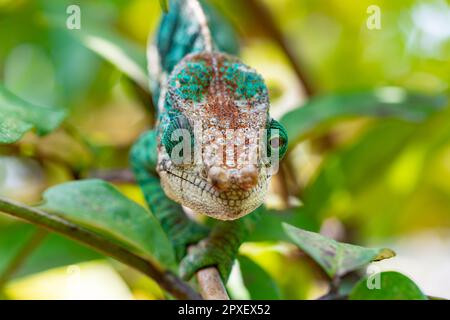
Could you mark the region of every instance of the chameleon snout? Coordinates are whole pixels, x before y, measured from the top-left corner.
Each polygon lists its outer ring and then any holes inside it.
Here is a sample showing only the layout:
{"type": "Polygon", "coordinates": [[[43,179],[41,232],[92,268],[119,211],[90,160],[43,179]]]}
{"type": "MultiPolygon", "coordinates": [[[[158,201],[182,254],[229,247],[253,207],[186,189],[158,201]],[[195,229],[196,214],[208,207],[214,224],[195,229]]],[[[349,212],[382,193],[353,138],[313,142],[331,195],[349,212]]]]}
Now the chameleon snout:
{"type": "Polygon", "coordinates": [[[227,191],[232,188],[235,189],[236,188],[246,191],[253,189],[258,183],[258,178],[259,174],[257,166],[252,165],[248,165],[238,170],[228,170],[224,168],[216,166],[211,167],[208,172],[208,177],[214,187],[215,188],[220,191],[227,191]]]}
{"type": "Polygon", "coordinates": [[[221,191],[225,191],[229,189],[230,185],[230,176],[226,169],[216,166],[214,166],[209,169],[208,173],[208,177],[213,187],[221,191]]]}

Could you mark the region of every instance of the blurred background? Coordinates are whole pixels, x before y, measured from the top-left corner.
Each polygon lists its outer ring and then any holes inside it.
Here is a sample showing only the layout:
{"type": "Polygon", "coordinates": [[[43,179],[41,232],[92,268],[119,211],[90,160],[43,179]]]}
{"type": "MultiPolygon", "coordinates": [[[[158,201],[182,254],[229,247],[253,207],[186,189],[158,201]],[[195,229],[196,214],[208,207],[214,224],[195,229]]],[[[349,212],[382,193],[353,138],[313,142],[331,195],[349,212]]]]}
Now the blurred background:
{"type": "MultiPolygon", "coordinates": [[[[154,32],[162,12],[158,0],[97,0],[93,1],[37,0],[0,0],[0,81],[18,96],[33,103],[66,110],[69,116],[58,130],[44,137],[29,132],[18,144],[0,145],[0,195],[31,204],[40,202],[42,192],[50,186],[67,181],[91,176],[108,169],[127,169],[127,152],[140,133],[151,126],[154,116],[149,95],[138,69],[126,59],[121,50],[145,64],[145,47],[148,35],[154,32]],[[81,7],[81,30],[66,29],[67,7],[73,3],[81,7]]],[[[398,270],[412,278],[426,294],[450,298],[450,142],[450,110],[447,106],[417,122],[392,118],[342,117],[329,123],[292,146],[283,164],[282,173],[274,179],[267,202],[267,207],[281,210],[289,206],[298,218],[298,225],[336,239],[361,245],[392,247],[397,253],[397,257],[371,266],[372,270],[398,270]]],[[[413,1],[339,0],[210,0],[211,4],[231,22],[239,36],[242,59],[261,73],[269,86],[273,118],[282,118],[286,113],[302,106],[310,96],[365,92],[374,89],[392,99],[399,99],[408,91],[435,96],[448,96],[450,75],[450,3],[444,0],[413,1]],[[381,15],[381,28],[371,29],[367,26],[370,5],[379,6],[381,15]]],[[[45,235],[31,226],[0,215],[0,297],[6,299],[163,299],[164,295],[156,283],[134,271],[58,235],[45,235]]],[[[280,299],[313,299],[327,292],[327,281],[317,267],[295,248],[282,242],[264,241],[263,236],[244,244],[240,253],[256,262],[273,280],[280,299]]],[[[125,174],[116,179],[121,192],[143,204],[140,191],[125,174]]],[[[228,284],[233,297],[249,298],[237,267],[228,284]]],[[[261,233],[270,234],[269,224],[261,233]]]]}

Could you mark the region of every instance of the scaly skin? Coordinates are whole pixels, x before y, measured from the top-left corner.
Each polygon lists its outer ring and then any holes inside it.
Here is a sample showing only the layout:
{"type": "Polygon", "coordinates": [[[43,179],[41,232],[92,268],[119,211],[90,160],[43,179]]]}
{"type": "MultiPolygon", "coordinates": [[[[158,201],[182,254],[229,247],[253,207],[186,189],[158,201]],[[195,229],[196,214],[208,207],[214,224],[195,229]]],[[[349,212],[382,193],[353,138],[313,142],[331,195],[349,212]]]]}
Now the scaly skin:
{"type": "Polygon", "coordinates": [[[159,132],[162,137],[158,152],[158,170],[163,188],[169,197],[199,213],[221,220],[235,220],[253,211],[262,203],[267,189],[268,174],[265,166],[259,166],[247,160],[253,147],[258,147],[256,140],[259,136],[260,130],[264,130],[268,121],[268,109],[269,105],[267,91],[261,76],[234,57],[217,52],[209,53],[202,52],[188,55],[175,67],[169,78],[169,87],[164,105],[165,111],[160,118],[159,132]],[[170,140],[174,119],[183,119],[176,128],[187,129],[197,127],[202,133],[195,136],[194,148],[201,157],[198,162],[192,161],[181,166],[174,163],[170,148],[166,148],[170,140]],[[227,153],[225,140],[227,133],[237,136],[230,139],[233,144],[240,138],[243,142],[237,145],[241,147],[240,154],[227,153]],[[245,139],[256,142],[244,144],[245,139]]]}
{"type": "Polygon", "coordinates": [[[146,201],[150,209],[160,222],[163,228],[171,240],[175,250],[176,256],[180,261],[185,255],[187,246],[196,243],[207,236],[209,231],[206,227],[196,224],[185,215],[181,206],[175,202],[167,198],[163,190],[158,176],[156,172],[157,156],[157,132],[153,130],[146,133],[137,141],[133,147],[131,155],[131,162],[136,179],[142,190],[146,201]]]}
{"type": "Polygon", "coordinates": [[[268,92],[261,75],[228,53],[235,53],[236,46],[230,32],[210,8],[202,9],[196,0],[171,1],[170,12],[164,16],[159,29],[156,43],[149,51],[149,62],[152,90],[159,113],[159,118],[155,130],[143,135],[133,148],[131,160],[133,169],[149,206],[172,241],[179,259],[185,258],[180,263],[180,273],[187,280],[199,269],[213,265],[217,266],[224,280],[228,277],[233,261],[241,243],[254,226],[257,219],[257,213],[250,214],[263,202],[271,174],[268,163],[259,158],[262,149],[281,157],[285,150],[287,138],[282,127],[269,116],[268,92]],[[185,215],[180,204],[196,212],[221,220],[234,220],[217,222],[208,236],[206,228],[195,223],[185,215]],[[270,140],[275,129],[281,132],[276,138],[277,147],[260,143],[270,140]],[[201,240],[198,245],[185,257],[186,247],[201,240]],[[264,130],[269,132],[268,137],[261,135],[264,130]],[[180,132],[188,135],[175,136],[180,132]],[[206,23],[207,14],[209,27],[206,23]]]}

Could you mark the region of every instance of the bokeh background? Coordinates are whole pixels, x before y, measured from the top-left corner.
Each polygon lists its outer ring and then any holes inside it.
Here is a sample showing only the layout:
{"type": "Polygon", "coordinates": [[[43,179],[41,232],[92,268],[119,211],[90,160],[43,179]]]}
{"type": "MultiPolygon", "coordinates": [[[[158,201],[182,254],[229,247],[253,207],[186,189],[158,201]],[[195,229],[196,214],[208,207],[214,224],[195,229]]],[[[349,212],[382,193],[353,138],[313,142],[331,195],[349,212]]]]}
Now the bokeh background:
{"type": "MultiPolygon", "coordinates": [[[[139,134],[151,126],[154,116],[149,95],[142,88],[138,73],[133,80],[126,76],[129,66],[117,50],[95,50],[110,45],[105,39],[142,57],[149,33],[153,33],[161,15],[161,8],[158,0],[100,0],[90,1],[40,0],[0,0],[0,81],[18,96],[33,103],[67,110],[69,116],[58,130],[42,138],[30,132],[18,143],[0,146],[0,195],[33,204],[40,201],[42,192],[50,186],[70,180],[92,176],[109,169],[126,169],[128,150],[139,134]],[[81,9],[81,30],[67,30],[65,23],[67,6],[77,4],[81,9]]],[[[276,209],[290,207],[298,217],[298,225],[339,240],[363,245],[392,247],[397,253],[397,257],[371,266],[372,270],[398,270],[409,276],[429,295],[450,298],[450,110],[447,106],[420,121],[413,122],[392,118],[344,117],[328,123],[291,149],[283,165],[283,173],[274,179],[267,206],[276,209]]],[[[239,35],[243,60],[258,70],[265,78],[270,89],[273,117],[278,118],[304,104],[310,95],[331,95],[343,92],[356,93],[381,88],[394,100],[409,91],[436,96],[448,96],[450,75],[450,3],[444,0],[413,1],[337,0],[210,0],[212,4],[230,20],[239,35]],[[381,29],[367,29],[368,9],[371,4],[381,8],[381,29]],[[309,84],[309,90],[304,89],[301,77],[309,84]]],[[[163,299],[164,295],[156,283],[132,270],[58,235],[41,236],[34,227],[0,215],[0,296],[6,299],[163,299]],[[12,260],[17,264],[10,273],[12,260]]],[[[282,242],[260,241],[244,243],[241,253],[254,260],[272,277],[281,297],[291,299],[313,299],[327,292],[327,282],[318,268],[294,247],[282,242]]],[[[228,284],[233,297],[249,298],[236,267],[228,284]]],[[[122,182],[129,177],[125,174],[116,185],[134,200],[143,203],[139,189],[132,183],[122,182]]],[[[270,224],[258,233],[270,234],[270,224]]]]}

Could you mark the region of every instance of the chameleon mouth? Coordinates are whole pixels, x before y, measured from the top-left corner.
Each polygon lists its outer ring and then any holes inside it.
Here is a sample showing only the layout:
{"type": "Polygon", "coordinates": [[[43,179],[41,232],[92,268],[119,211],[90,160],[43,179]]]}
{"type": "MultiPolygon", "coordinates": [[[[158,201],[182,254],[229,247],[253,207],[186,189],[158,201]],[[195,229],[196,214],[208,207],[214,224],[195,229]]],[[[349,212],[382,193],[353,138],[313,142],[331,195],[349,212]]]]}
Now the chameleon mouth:
{"type": "Polygon", "coordinates": [[[221,220],[232,220],[237,219],[251,212],[259,206],[263,202],[267,189],[267,184],[264,179],[259,179],[259,183],[253,188],[249,190],[244,190],[237,188],[231,188],[226,191],[219,191],[208,181],[201,177],[184,172],[180,173],[173,170],[166,170],[160,172],[162,186],[167,195],[175,201],[191,209],[197,213],[203,214],[221,220]]]}

